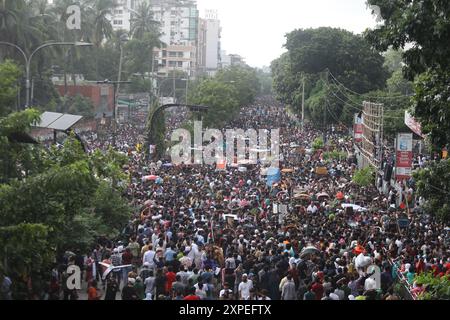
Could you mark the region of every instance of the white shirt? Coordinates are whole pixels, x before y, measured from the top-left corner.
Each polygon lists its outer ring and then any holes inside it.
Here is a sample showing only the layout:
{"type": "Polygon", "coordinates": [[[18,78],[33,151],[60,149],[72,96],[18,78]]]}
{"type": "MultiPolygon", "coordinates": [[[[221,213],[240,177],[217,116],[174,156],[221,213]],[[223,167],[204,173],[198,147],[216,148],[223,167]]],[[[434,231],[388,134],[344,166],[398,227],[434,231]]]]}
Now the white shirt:
{"type": "Polygon", "coordinates": [[[307,209],[307,212],[315,214],[317,211],[318,210],[316,206],[315,205],[313,206],[314,205],[309,205],[307,209]]]}
{"type": "Polygon", "coordinates": [[[231,295],[232,295],[233,291],[230,289],[222,289],[219,294],[219,297],[222,297],[220,298],[224,297],[226,291],[228,291],[228,294],[231,295]]]}
{"type": "Polygon", "coordinates": [[[196,295],[200,297],[202,300],[206,298],[207,294],[208,286],[207,284],[203,284],[201,288],[200,288],[198,283],[193,286],[196,288],[196,295]]]}
{"type": "Polygon", "coordinates": [[[155,279],[155,277],[149,277],[144,280],[145,287],[145,291],[148,295],[148,293],[152,294],[154,289],[155,279]]]}
{"type": "Polygon", "coordinates": [[[240,295],[244,300],[248,300],[250,297],[250,291],[253,287],[253,283],[252,280],[247,280],[247,282],[241,282],[239,285],[238,290],[240,294],[240,295]]]}
{"type": "Polygon", "coordinates": [[[155,264],[153,260],[156,254],[157,253],[153,250],[149,250],[145,252],[143,256],[143,264],[145,264],[145,262],[148,262],[150,268],[154,268],[155,264]]]}

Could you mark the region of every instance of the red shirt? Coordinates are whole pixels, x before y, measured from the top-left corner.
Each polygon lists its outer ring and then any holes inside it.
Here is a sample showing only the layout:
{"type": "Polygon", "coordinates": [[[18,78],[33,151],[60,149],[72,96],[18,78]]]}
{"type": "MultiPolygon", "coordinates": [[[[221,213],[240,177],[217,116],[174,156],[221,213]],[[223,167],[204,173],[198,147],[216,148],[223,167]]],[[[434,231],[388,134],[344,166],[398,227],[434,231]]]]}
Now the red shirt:
{"type": "Polygon", "coordinates": [[[129,252],[125,251],[122,255],[122,263],[125,265],[131,264],[132,262],[133,256],[131,252],[129,252]]]}
{"type": "Polygon", "coordinates": [[[90,287],[88,290],[88,300],[99,300],[98,294],[97,293],[97,289],[93,287],[90,287]]]}
{"type": "Polygon", "coordinates": [[[321,300],[323,296],[324,290],[322,284],[318,283],[314,283],[312,286],[312,290],[315,294],[316,296],[316,300],[321,300]]]}
{"type": "Polygon", "coordinates": [[[183,300],[200,300],[200,297],[195,295],[189,295],[185,297],[184,296],[183,300]]]}
{"type": "Polygon", "coordinates": [[[416,270],[415,270],[417,274],[419,274],[423,272],[424,272],[425,268],[425,263],[420,261],[418,261],[415,266],[416,270]]]}
{"type": "Polygon", "coordinates": [[[166,280],[167,278],[166,285],[166,292],[170,292],[170,291],[172,288],[172,284],[176,279],[176,274],[172,272],[167,272],[166,275],[166,280]]]}

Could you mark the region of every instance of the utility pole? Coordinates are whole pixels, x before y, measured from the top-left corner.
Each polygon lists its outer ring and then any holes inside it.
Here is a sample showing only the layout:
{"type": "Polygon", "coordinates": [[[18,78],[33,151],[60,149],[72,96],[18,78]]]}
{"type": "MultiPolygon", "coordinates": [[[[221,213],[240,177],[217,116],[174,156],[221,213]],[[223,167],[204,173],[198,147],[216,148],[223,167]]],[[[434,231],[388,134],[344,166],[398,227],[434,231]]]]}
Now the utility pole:
{"type": "Polygon", "coordinates": [[[176,83],[175,70],[174,68],[173,77],[173,103],[176,103],[176,83]]]}
{"type": "Polygon", "coordinates": [[[189,82],[190,76],[188,73],[188,76],[186,78],[186,93],[185,104],[188,105],[188,94],[189,82]]]}
{"type": "Polygon", "coordinates": [[[30,107],[30,100],[31,78],[31,61],[34,55],[40,50],[47,47],[52,46],[62,46],[66,45],[73,46],[92,46],[92,43],[80,42],[51,42],[45,43],[36,48],[32,53],[28,56],[23,49],[16,45],[8,42],[0,41],[0,45],[4,45],[11,46],[17,49],[22,55],[25,61],[26,79],[26,102],[25,107],[26,109],[30,107]]]}
{"type": "Polygon", "coordinates": [[[301,128],[302,132],[304,132],[304,128],[305,114],[305,107],[304,105],[305,101],[304,97],[305,93],[305,77],[303,74],[303,81],[302,98],[302,119],[301,128]]]}
{"type": "MultiPolygon", "coordinates": [[[[325,106],[324,115],[323,132],[323,138],[324,146],[326,143],[327,136],[326,134],[327,128],[326,124],[327,118],[327,106],[325,106]]],[[[328,77],[328,69],[326,73],[326,78],[325,80],[328,88],[329,84],[328,77]]],[[[328,95],[328,89],[327,90],[327,97],[328,95]]]]}

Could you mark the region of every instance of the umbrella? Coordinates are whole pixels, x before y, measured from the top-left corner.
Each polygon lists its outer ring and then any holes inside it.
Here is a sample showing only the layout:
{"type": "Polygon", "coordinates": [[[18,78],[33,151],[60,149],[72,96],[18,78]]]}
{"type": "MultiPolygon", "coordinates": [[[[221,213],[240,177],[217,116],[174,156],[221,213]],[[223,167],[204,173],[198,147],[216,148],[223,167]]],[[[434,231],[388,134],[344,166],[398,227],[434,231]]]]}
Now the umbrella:
{"type": "Polygon", "coordinates": [[[343,193],[342,192],[338,192],[336,195],[336,199],[339,200],[344,200],[345,197],[343,193]]]}
{"type": "Polygon", "coordinates": [[[295,193],[294,198],[299,199],[303,199],[307,200],[305,199],[310,199],[310,196],[307,194],[296,194],[295,193]]]}
{"type": "Polygon", "coordinates": [[[149,206],[155,203],[153,202],[155,201],[150,200],[146,200],[144,203],[145,206],[149,206]]]}
{"type": "Polygon", "coordinates": [[[144,181],[153,181],[157,179],[159,177],[155,175],[147,175],[149,176],[145,176],[141,179],[144,181]]]}
{"type": "Polygon", "coordinates": [[[360,212],[367,211],[368,211],[368,209],[355,204],[342,204],[342,208],[352,207],[354,211],[360,212]]]}
{"type": "Polygon", "coordinates": [[[323,192],[324,193],[320,193],[316,196],[319,198],[329,198],[330,197],[327,193],[323,192]]]}
{"type": "Polygon", "coordinates": [[[240,207],[245,207],[249,205],[250,203],[246,200],[245,199],[240,202],[240,207]]]}
{"type": "Polygon", "coordinates": [[[294,172],[294,169],[288,168],[284,169],[282,169],[281,172],[284,173],[290,173],[294,172]]]}
{"type": "Polygon", "coordinates": [[[294,229],[298,230],[298,228],[293,224],[291,224],[287,226],[286,225],[285,230],[294,229]]]}
{"type": "Polygon", "coordinates": [[[358,226],[358,223],[354,221],[349,221],[347,222],[350,227],[354,228],[358,226]]]}
{"type": "Polygon", "coordinates": [[[161,166],[170,167],[174,166],[173,165],[172,163],[165,163],[161,166]]]}
{"type": "Polygon", "coordinates": [[[320,253],[320,250],[315,247],[311,246],[304,248],[301,252],[300,257],[303,257],[309,254],[316,254],[320,253]]]}
{"type": "Polygon", "coordinates": [[[364,254],[362,253],[360,253],[355,260],[355,267],[358,268],[363,268],[371,264],[372,261],[370,257],[364,256],[364,254]]]}
{"type": "Polygon", "coordinates": [[[353,253],[357,255],[360,255],[364,253],[365,251],[364,247],[360,245],[358,245],[353,249],[353,253]]]}

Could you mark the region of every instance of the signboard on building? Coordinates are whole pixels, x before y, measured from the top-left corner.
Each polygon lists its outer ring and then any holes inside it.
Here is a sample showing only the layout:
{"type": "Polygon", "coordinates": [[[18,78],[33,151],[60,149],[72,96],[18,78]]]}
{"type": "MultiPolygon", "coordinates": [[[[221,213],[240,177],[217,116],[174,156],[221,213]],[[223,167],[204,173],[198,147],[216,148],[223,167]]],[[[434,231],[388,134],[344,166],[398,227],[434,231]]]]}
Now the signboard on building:
{"type": "Polygon", "coordinates": [[[399,133],[397,137],[396,154],[396,179],[399,180],[409,179],[411,175],[412,162],[413,154],[412,150],[413,150],[413,133],[399,133]]]}
{"type": "Polygon", "coordinates": [[[414,118],[412,116],[408,111],[405,111],[405,125],[411,129],[414,133],[423,138],[425,137],[421,129],[421,124],[414,118]]]}
{"type": "Polygon", "coordinates": [[[362,142],[363,129],[362,118],[357,114],[355,114],[354,119],[354,140],[357,144],[358,143],[362,142]]]}

